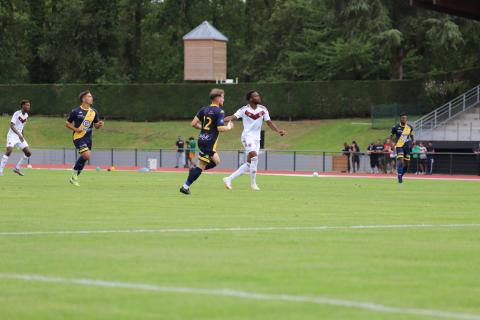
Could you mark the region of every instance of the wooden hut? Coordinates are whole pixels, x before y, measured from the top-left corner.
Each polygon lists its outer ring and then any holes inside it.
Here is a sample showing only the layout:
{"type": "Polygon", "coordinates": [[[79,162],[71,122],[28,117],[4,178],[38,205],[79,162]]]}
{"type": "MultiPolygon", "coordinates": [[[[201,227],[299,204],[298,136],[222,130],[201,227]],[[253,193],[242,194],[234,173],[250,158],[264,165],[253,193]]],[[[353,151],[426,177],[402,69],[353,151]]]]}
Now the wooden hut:
{"type": "Polygon", "coordinates": [[[207,21],[204,22],[188,33],[183,37],[184,43],[184,80],[199,81],[215,81],[219,80],[224,81],[227,77],[227,46],[228,38],[220,32],[207,21]]]}

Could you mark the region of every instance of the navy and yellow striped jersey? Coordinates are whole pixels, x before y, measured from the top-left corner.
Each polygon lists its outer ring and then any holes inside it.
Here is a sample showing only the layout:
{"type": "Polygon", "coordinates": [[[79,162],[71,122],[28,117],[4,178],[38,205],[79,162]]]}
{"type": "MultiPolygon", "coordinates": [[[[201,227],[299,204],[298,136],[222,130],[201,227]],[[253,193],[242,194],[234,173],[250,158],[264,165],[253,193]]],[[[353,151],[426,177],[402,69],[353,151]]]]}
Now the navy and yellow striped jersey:
{"type": "Polygon", "coordinates": [[[92,134],[93,126],[95,123],[99,122],[99,116],[97,110],[92,108],[86,109],[80,106],[73,109],[70,114],[67,121],[73,124],[75,128],[81,128],[82,132],[78,133],[74,132],[73,137],[74,140],[85,138],[90,138],[92,134]]]}
{"type": "Polygon", "coordinates": [[[218,128],[225,126],[224,121],[224,112],[219,106],[213,105],[201,107],[196,116],[201,122],[201,132],[198,140],[216,141],[218,137],[219,133],[218,128]]]}
{"type": "Polygon", "coordinates": [[[413,126],[407,123],[406,126],[410,127],[407,133],[405,131],[405,126],[400,123],[399,123],[392,127],[391,133],[396,137],[397,142],[402,141],[405,146],[410,148],[414,139],[413,130],[413,126]]]}

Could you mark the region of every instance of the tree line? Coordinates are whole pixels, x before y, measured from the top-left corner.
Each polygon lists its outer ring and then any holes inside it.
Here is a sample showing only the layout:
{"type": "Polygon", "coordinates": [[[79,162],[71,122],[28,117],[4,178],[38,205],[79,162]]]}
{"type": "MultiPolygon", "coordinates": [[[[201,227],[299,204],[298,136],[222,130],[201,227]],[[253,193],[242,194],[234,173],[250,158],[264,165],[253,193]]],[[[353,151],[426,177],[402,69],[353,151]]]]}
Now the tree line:
{"type": "Polygon", "coordinates": [[[480,22],[410,7],[407,0],[118,0],[0,0],[0,83],[174,83],[183,81],[183,36],[206,19],[228,37],[228,76],[246,82],[304,81],[346,79],[364,80],[383,79],[410,79],[455,70],[480,66],[480,22]]]}

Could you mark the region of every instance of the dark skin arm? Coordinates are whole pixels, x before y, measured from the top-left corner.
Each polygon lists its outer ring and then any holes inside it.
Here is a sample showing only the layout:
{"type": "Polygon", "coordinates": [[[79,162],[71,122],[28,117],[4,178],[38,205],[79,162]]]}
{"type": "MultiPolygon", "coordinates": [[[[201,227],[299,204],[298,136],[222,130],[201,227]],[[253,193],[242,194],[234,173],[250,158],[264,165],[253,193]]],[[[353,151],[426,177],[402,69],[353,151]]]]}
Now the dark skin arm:
{"type": "Polygon", "coordinates": [[[10,123],[10,127],[13,132],[18,136],[21,142],[24,142],[24,138],[22,133],[20,133],[17,129],[16,131],[15,125],[14,123],[10,123]]]}
{"type": "Polygon", "coordinates": [[[225,123],[226,122],[239,120],[238,119],[235,115],[230,115],[232,116],[228,116],[224,118],[225,123]]]}
{"type": "Polygon", "coordinates": [[[270,120],[265,122],[267,123],[267,124],[270,128],[271,129],[276,132],[281,136],[284,136],[286,133],[286,131],[282,129],[280,129],[273,123],[274,122],[270,120]]]}
{"type": "MultiPolygon", "coordinates": [[[[270,128],[271,129],[276,132],[281,136],[284,136],[286,133],[286,131],[282,129],[280,129],[270,120],[269,120],[265,122],[267,123],[267,124],[270,128]]],[[[229,116],[225,117],[225,121],[227,122],[231,121],[235,121],[239,119],[234,115],[229,116]]]]}

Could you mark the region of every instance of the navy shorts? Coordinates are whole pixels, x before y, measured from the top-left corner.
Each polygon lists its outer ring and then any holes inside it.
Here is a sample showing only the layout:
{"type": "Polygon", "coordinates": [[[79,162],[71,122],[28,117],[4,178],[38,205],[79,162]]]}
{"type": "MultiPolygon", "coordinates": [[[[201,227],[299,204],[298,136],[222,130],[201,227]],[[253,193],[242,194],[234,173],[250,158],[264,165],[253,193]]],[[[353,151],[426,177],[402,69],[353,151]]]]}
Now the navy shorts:
{"type": "Polygon", "coordinates": [[[401,147],[397,147],[396,150],[397,155],[397,159],[399,158],[403,158],[404,160],[409,161],[411,158],[411,148],[408,146],[405,146],[401,147]]]}
{"type": "Polygon", "coordinates": [[[200,140],[199,138],[198,142],[199,152],[199,159],[209,164],[212,160],[211,159],[216,152],[216,140],[200,140]]]}
{"type": "Polygon", "coordinates": [[[84,137],[74,140],[73,142],[76,148],[80,154],[87,151],[91,150],[92,146],[92,141],[91,137],[84,137]]]}

